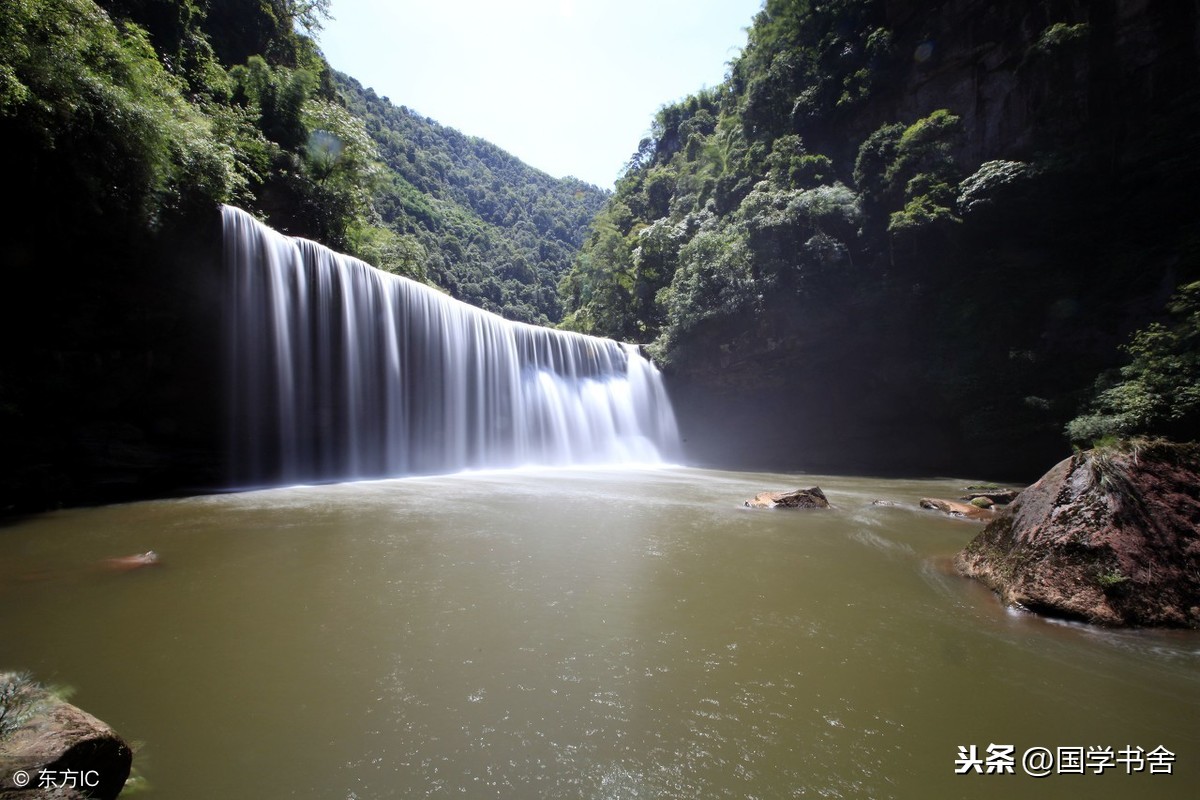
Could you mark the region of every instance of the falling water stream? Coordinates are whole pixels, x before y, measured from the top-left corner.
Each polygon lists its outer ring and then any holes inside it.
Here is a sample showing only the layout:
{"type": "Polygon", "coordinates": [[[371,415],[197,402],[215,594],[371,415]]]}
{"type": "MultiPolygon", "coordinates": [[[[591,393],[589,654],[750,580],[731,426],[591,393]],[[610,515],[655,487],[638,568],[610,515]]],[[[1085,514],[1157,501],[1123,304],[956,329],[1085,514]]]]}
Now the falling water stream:
{"type": "Polygon", "coordinates": [[[430,473],[536,464],[653,463],[678,458],[678,437],[671,408],[656,369],[631,344],[513,322],[455,300],[427,286],[376,269],[307,240],[282,236],[236,208],[223,208],[229,288],[230,448],[234,486],[247,486],[430,473]]]}

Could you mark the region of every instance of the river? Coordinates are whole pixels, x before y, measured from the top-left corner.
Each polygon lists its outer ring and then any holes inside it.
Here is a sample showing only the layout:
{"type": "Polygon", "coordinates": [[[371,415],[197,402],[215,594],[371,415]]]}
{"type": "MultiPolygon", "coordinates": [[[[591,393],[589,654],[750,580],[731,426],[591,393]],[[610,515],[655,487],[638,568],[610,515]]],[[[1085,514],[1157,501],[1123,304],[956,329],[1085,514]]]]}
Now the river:
{"type": "MultiPolygon", "coordinates": [[[[947,573],[943,562],[981,529],[916,507],[920,496],[958,496],[965,482],[732,473],[666,466],[662,468],[519,470],[289,488],[55,512],[1,528],[0,668],[27,670],[43,681],[75,688],[74,700],[136,743],[135,768],[147,796],[167,799],[457,797],[659,798],[1193,797],[1200,796],[1200,633],[1118,632],[1053,622],[1001,608],[986,589],[947,573]],[[1023,756],[1039,746],[1070,765],[1071,748],[1165,748],[1158,771],[1127,774],[1132,758],[1100,773],[1025,775],[1023,756]],[[822,486],[834,507],[827,511],[749,510],[740,504],[759,490],[822,486]],[[986,767],[989,745],[1012,745],[1014,774],[956,773],[974,748],[986,767]],[[117,574],[95,568],[100,559],[151,550],[162,557],[158,566],[117,574]]],[[[993,766],[1003,769],[1004,753],[993,748],[993,766]]]]}

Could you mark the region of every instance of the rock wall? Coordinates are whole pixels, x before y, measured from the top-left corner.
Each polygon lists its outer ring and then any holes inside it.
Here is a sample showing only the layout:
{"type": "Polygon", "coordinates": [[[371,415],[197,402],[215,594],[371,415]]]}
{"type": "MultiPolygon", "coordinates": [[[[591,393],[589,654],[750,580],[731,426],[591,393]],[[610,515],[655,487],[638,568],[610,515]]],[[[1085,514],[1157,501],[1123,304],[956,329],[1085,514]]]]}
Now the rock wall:
{"type": "Polygon", "coordinates": [[[1122,158],[1136,141],[1150,134],[1140,126],[1148,114],[1167,111],[1180,97],[1193,92],[1200,65],[1200,4],[1193,1],[1147,0],[1081,2],[1066,0],[1032,3],[995,3],[984,0],[956,0],[935,4],[901,0],[885,2],[886,20],[902,50],[913,54],[894,91],[867,113],[863,123],[915,120],[938,108],[948,108],[963,119],[965,142],[960,157],[969,164],[997,158],[1027,158],[1039,150],[1088,147],[1107,158],[1122,158]]]}

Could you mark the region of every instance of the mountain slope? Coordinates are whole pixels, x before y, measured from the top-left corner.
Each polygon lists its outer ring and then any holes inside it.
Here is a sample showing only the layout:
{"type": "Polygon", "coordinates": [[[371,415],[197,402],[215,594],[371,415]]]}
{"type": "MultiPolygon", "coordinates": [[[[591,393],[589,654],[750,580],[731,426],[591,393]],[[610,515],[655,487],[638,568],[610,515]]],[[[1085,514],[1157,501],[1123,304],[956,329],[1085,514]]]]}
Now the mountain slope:
{"type": "Polygon", "coordinates": [[[386,168],[372,199],[383,223],[399,234],[408,236],[420,249],[428,279],[465,301],[516,320],[546,324],[562,317],[556,285],[580,248],[587,228],[608,197],[608,193],[574,178],[557,179],[529,166],[489,142],[445,127],[404,107],[398,107],[347,75],[337,74],[337,85],[351,112],[364,121],[386,168]]]}

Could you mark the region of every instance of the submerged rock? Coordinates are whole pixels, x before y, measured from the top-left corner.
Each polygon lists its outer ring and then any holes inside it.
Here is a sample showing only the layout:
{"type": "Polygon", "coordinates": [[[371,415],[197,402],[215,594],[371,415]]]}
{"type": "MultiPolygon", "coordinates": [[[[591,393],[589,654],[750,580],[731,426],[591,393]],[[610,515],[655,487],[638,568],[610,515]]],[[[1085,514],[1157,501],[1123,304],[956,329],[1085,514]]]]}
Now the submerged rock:
{"type": "Polygon", "coordinates": [[[989,508],[984,508],[970,503],[934,498],[922,498],[919,503],[922,508],[939,511],[951,516],[975,520],[993,518],[996,514],[989,508]]]}
{"type": "Polygon", "coordinates": [[[792,508],[829,508],[829,502],[819,487],[813,487],[809,489],[801,489],[785,492],[760,492],[753,498],[744,502],[744,506],[755,508],[773,508],[777,507],[792,508]]]}
{"type": "Polygon", "coordinates": [[[985,499],[996,505],[1005,505],[1009,504],[1015,500],[1019,494],[1019,491],[1014,489],[998,489],[971,487],[967,487],[968,494],[964,495],[961,499],[968,502],[972,502],[978,499],[985,499]]]}
{"type": "Polygon", "coordinates": [[[23,675],[0,673],[0,797],[16,800],[73,800],[80,798],[107,800],[120,794],[130,773],[132,753],[125,741],[108,725],[58,697],[23,675]]]}
{"type": "Polygon", "coordinates": [[[1200,445],[1181,445],[1145,440],[1079,453],[1061,462],[1025,491],[955,557],[957,570],[994,588],[1003,602],[1050,615],[1107,625],[1200,627],[1200,445]]]}
{"type": "Polygon", "coordinates": [[[144,553],[125,556],[107,558],[100,562],[101,567],[106,570],[116,572],[130,571],[146,567],[161,565],[161,559],[155,551],[151,550],[144,553]]]}

